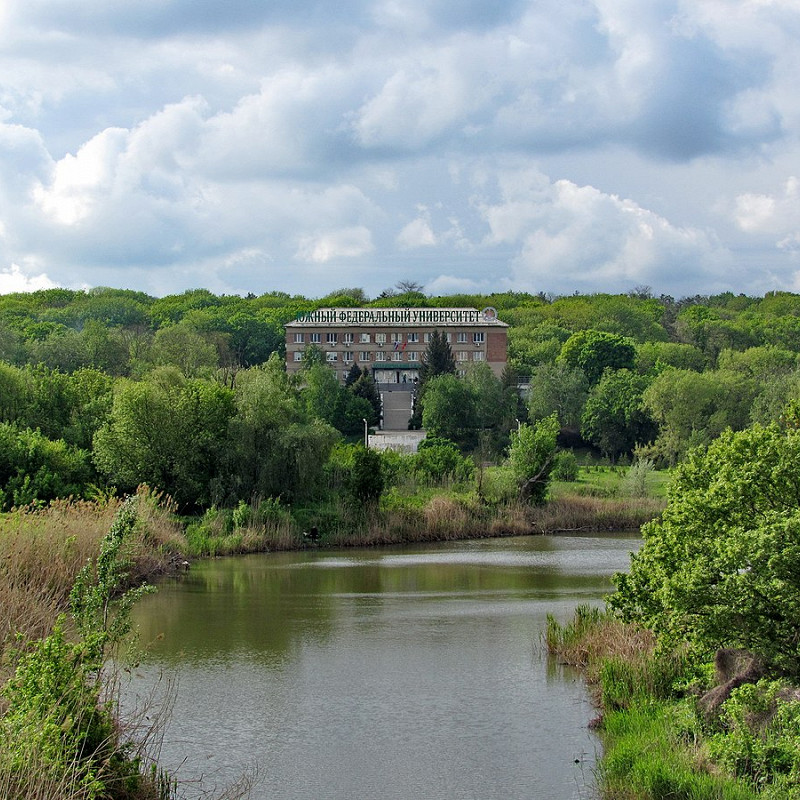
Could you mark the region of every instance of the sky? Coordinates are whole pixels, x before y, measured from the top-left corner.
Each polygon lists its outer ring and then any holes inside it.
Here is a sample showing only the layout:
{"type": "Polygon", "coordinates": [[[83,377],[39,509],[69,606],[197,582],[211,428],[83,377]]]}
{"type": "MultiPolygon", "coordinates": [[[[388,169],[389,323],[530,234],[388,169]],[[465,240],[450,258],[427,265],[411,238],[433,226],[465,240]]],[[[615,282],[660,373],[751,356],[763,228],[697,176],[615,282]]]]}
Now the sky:
{"type": "Polygon", "coordinates": [[[759,296],[770,290],[800,291],[800,0],[338,0],[0,0],[0,293],[58,286],[79,289],[101,286],[136,289],[158,297],[200,287],[221,295],[283,291],[317,298],[342,287],[360,287],[372,298],[402,280],[420,283],[428,295],[515,290],[553,295],[641,290],[680,297],[729,291],[759,296]]]}

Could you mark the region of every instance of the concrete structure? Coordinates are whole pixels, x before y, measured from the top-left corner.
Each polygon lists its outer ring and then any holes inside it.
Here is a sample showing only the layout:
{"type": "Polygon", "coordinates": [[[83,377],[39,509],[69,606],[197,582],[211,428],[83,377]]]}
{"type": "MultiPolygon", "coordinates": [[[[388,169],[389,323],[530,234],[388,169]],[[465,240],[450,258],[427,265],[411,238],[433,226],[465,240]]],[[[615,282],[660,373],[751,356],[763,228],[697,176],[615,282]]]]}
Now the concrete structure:
{"type": "Polygon", "coordinates": [[[326,308],[300,315],[296,320],[286,325],[286,355],[288,373],[301,369],[305,348],[312,344],[323,350],[327,362],[343,380],[354,363],[369,371],[380,388],[411,388],[419,376],[419,370],[432,333],[438,331],[446,336],[454,355],[459,371],[464,372],[471,363],[487,362],[496,376],[500,377],[507,360],[507,324],[500,321],[494,309],[452,308],[326,308]]]}

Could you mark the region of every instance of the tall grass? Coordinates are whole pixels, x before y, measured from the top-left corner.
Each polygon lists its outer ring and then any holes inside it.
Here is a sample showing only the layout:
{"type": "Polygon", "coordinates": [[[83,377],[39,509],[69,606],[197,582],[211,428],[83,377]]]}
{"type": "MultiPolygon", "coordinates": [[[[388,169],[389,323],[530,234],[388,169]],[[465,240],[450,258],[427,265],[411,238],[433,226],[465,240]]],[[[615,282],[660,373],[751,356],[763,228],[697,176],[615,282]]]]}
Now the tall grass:
{"type": "Polygon", "coordinates": [[[684,652],[659,649],[651,633],[636,626],[623,623],[606,610],[582,605],[569,622],[561,624],[549,616],[545,637],[548,651],[561,660],[584,669],[591,694],[602,715],[596,723],[606,752],[597,769],[602,800],[754,800],[761,796],[750,783],[736,779],[710,760],[701,718],[696,712],[694,698],[685,694],[684,687],[694,678],[694,669],[684,652]]]}
{"type": "MultiPolygon", "coordinates": [[[[68,596],[78,572],[96,553],[123,501],[112,499],[102,502],[68,500],[56,501],[42,509],[19,509],[0,517],[0,665],[8,661],[3,655],[15,642],[40,639],[49,633],[58,614],[65,610],[68,596]]],[[[174,518],[170,504],[166,499],[143,488],[139,493],[141,514],[127,554],[131,562],[129,582],[133,584],[167,569],[172,554],[180,551],[184,544],[180,526],[174,518]]],[[[4,675],[0,666],[0,681],[4,675]]]]}

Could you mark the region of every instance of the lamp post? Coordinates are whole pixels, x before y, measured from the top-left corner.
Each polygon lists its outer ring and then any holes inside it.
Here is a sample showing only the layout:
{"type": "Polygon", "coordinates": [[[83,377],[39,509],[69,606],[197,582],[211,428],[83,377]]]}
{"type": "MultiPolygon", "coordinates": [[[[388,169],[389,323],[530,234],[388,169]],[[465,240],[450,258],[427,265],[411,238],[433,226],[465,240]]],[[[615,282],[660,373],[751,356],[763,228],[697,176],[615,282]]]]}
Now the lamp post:
{"type": "Polygon", "coordinates": [[[365,449],[369,449],[369,438],[368,423],[366,418],[362,418],[364,425],[364,443],[365,449]]]}

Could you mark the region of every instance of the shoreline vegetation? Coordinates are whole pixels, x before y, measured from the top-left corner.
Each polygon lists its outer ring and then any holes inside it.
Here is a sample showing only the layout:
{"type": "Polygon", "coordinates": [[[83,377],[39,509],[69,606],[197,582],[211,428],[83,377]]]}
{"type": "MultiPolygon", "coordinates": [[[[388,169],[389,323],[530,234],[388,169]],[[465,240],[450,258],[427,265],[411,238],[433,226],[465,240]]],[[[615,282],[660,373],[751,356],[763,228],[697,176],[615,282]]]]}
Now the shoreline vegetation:
{"type": "MultiPolygon", "coordinates": [[[[515,502],[489,505],[464,484],[422,490],[412,497],[389,496],[373,507],[359,507],[344,501],[294,511],[273,501],[243,504],[232,510],[212,510],[194,521],[180,518],[171,499],[142,486],[134,497],[137,512],[120,553],[113,594],[117,598],[162,576],[180,574],[192,559],[313,547],[327,548],[364,547],[405,543],[548,533],[632,529],[659,514],[664,504],[661,498],[618,496],[626,470],[609,468],[607,472],[598,470],[593,481],[554,484],[551,501],[540,507],[526,507],[515,502]],[[312,543],[306,534],[310,526],[318,528],[318,540],[312,543]],[[604,481],[618,488],[601,487],[604,481]]],[[[40,508],[21,508],[0,516],[0,717],[0,791],[3,797],[34,799],[56,796],[69,800],[110,797],[128,800],[168,800],[176,795],[169,777],[160,774],[157,762],[120,738],[129,725],[116,717],[113,683],[100,690],[99,675],[90,674],[88,684],[97,687],[98,708],[112,710],[114,740],[138,768],[149,764],[145,782],[129,792],[105,795],[77,785],[68,790],[68,777],[55,785],[45,762],[25,779],[30,785],[22,792],[13,782],[16,744],[8,739],[7,721],[19,699],[8,690],[18,679],[20,669],[46,642],[50,658],[55,635],[59,655],[75,667],[79,661],[71,649],[84,647],[74,625],[62,622],[72,606],[74,587],[87,564],[95,563],[127,502],[113,496],[90,500],[59,500],[40,508]]],[[[248,796],[239,785],[218,796],[218,800],[248,796]]],[[[144,740],[154,735],[145,730],[144,740]]]]}

